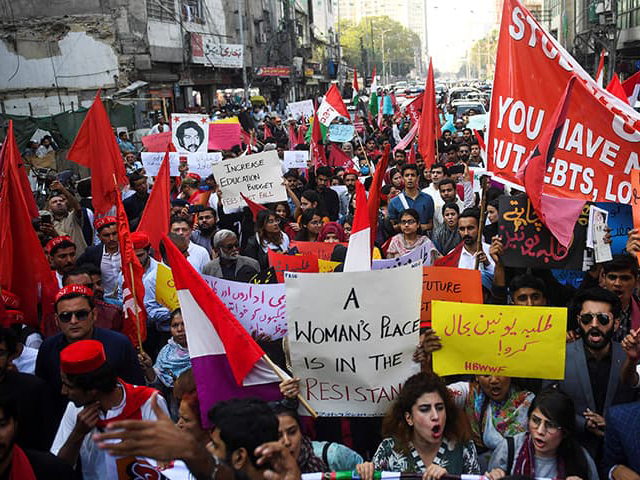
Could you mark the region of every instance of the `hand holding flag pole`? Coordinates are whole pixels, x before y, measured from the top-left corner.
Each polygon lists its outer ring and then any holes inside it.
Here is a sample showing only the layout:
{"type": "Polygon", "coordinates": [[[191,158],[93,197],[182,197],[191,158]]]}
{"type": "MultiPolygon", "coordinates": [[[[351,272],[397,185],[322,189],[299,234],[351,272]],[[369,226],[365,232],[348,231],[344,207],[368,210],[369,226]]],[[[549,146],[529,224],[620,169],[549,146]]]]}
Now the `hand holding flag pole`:
{"type": "MultiPolygon", "coordinates": [[[[289,379],[285,376],[284,376],[282,372],[266,354],[262,357],[269,366],[283,382],[284,381],[289,379]]],[[[304,397],[303,398],[299,392],[297,396],[299,401],[305,408],[314,419],[319,418],[317,413],[304,397]]]]}

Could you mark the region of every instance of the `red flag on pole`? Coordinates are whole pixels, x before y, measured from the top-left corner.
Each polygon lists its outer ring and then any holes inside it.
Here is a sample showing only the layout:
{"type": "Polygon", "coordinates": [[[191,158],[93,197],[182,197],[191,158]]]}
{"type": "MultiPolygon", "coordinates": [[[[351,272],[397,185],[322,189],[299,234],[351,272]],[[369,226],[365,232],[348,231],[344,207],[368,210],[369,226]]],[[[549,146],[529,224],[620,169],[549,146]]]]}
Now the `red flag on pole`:
{"type": "Polygon", "coordinates": [[[264,126],[264,137],[265,141],[267,138],[273,137],[272,132],[271,132],[269,127],[265,121],[264,126]]]}
{"type": "Polygon", "coordinates": [[[148,235],[156,257],[159,257],[160,253],[159,247],[162,237],[168,233],[171,208],[170,199],[170,171],[169,158],[170,144],[166,153],[155,180],[153,187],[149,196],[143,213],[137,228],[138,231],[144,232],[148,235]]]}
{"type": "MultiPolygon", "coordinates": [[[[146,322],[147,316],[144,306],[144,297],[145,291],[142,279],[144,271],[134,251],[127,218],[118,190],[114,188],[117,211],[117,223],[123,278],[123,309],[124,315],[123,332],[137,348],[142,348],[141,343],[146,340],[146,322]]],[[[167,160],[167,154],[164,159],[167,160]]]]}
{"type": "Polygon", "coordinates": [[[367,205],[371,230],[371,245],[373,247],[377,231],[378,217],[378,213],[380,206],[380,198],[383,178],[386,172],[389,159],[390,145],[387,143],[383,154],[376,168],[369,191],[369,196],[367,200],[367,205]]]}
{"type": "Polygon", "coordinates": [[[416,164],[416,154],[415,145],[412,143],[410,146],[407,158],[407,164],[416,164]]]}
{"type": "Polygon", "coordinates": [[[353,162],[351,157],[342,150],[337,144],[332,144],[329,157],[329,162],[332,167],[343,167],[347,166],[351,167],[353,162]]]}
{"type": "Polygon", "coordinates": [[[609,84],[607,85],[606,90],[614,95],[626,103],[629,103],[628,96],[626,94],[617,74],[615,72],[609,84]]]}
{"type": "Polygon", "coordinates": [[[92,202],[96,214],[107,213],[116,202],[114,184],[114,174],[118,187],[128,184],[123,160],[107,114],[98,92],[91,107],[88,112],[67,155],[68,159],[91,169],[92,202]]]}
{"type": "Polygon", "coordinates": [[[258,212],[262,210],[267,210],[267,207],[264,206],[253,201],[247,197],[242,193],[240,193],[241,196],[246,203],[252,214],[254,221],[257,219],[258,212]]]}
{"type": "Polygon", "coordinates": [[[638,99],[640,91],[640,70],[633,75],[625,80],[622,84],[623,89],[628,99],[628,103],[630,103],[633,107],[638,99]]]}
{"type": "Polygon", "coordinates": [[[600,54],[599,62],[596,74],[595,79],[598,85],[602,88],[604,88],[604,61],[605,51],[603,48],[600,54]]]}
{"type": "Polygon", "coordinates": [[[436,121],[438,115],[435,100],[435,90],[433,69],[432,60],[430,60],[427,80],[423,100],[422,113],[421,111],[418,144],[418,149],[425,163],[425,168],[429,168],[435,161],[437,136],[436,131],[437,126],[436,121]]]}
{"type": "Polygon", "coordinates": [[[317,114],[317,109],[314,115],[312,127],[310,147],[313,158],[313,163],[314,167],[323,166],[327,165],[326,153],[324,147],[321,142],[322,142],[322,134],[317,114]]]}
{"type": "Polygon", "coordinates": [[[359,93],[359,86],[358,81],[357,70],[354,66],[354,73],[353,86],[353,90],[355,90],[356,94],[359,93]]]}
{"type": "Polygon", "coordinates": [[[297,144],[297,136],[294,124],[290,122],[288,127],[289,145],[290,150],[293,150],[297,144]]]}

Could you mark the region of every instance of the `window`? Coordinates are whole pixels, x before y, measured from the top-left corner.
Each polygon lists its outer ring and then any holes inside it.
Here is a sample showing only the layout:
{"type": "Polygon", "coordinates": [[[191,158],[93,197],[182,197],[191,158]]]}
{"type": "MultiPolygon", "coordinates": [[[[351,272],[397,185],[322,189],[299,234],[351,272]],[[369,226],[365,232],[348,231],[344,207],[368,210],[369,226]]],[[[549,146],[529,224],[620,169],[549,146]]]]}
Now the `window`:
{"type": "Polygon", "coordinates": [[[199,23],[204,23],[204,15],[203,4],[202,0],[182,0],[182,12],[183,20],[188,22],[199,23]]]}
{"type": "Polygon", "coordinates": [[[149,19],[152,19],[165,22],[175,22],[176,20],[175,4],[174,0],[147,0],[147,14],[149,19]]]}
{"type": "Polygon", "coordinates": [[[618,28],[624,29],[636,27],[640,26],[640,0],[620,0],[617,2],[618,14],[618,28]]]}

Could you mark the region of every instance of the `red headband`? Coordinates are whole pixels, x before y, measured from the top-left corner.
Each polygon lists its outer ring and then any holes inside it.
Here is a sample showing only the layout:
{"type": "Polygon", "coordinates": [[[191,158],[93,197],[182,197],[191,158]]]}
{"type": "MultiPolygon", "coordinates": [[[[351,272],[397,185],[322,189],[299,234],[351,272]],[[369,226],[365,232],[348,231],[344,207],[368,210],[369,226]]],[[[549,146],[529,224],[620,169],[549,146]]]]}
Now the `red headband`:
{"type": "Polygon", "coordinates": [[[117,223],[117,221],[116,217],[112,216],[108,216],[104,217],[95,219],[94,224],[95,229],[99,232],[103,227],[117,223]]]}
{"type": "Polygon", "coordinates": [[[75,247],[75,243],[72,240],[70,236],[66,235],[62,236],[59,236],[52,239],[47,243],[45,247],[45,252],[50,253],[52,249],[65,242],[67,242],[72,243],[75,247]]]}
{"type": "Polygon", "coordinates": [[[71,294],[79,294],[88,297],[93,297],[93,291],[89,288],[83,285],[71,284],[64,287],[56,293],[54,304],[56,304],[64,297],[71,294]]]}

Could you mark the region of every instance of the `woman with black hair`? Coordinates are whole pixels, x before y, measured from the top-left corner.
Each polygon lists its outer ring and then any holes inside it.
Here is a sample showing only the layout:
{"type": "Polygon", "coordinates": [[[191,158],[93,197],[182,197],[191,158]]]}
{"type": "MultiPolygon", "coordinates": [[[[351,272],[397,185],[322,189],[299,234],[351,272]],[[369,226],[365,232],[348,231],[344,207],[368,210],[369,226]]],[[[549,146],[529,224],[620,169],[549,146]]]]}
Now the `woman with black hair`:
{"type": "Polygon", "coordinates": [[[584,448],[574,438],[575,410],[572,399],[559,389],[547,389],[539,393],[530,406],[528,414],[528,430],[513,437],[504,439],[494,452],[489,464],[489,472],[485,474],[490,480],[497,480],[509,475],[522,475],[532,478],[558,478],[590,480],[598,480],[598,474],[593,460],[584,448]]]}
{"type": "Polygon", "coordinates": [[[243,254],[253,258],[259,262],[261,270],[265,270],[269,269],[268,251],[271,250],[282,253],[287,252],[289,245],[289,237],[280,229],[279,218],[275,213],[269,210],[262,210],[257,213],[255,231],[255,235],[249,238],[243,254]]]}
{"type": "Polygon", "coordinates": [[[296,237],[296,241],[303,241],[314,242],[318,240],[318,237],[323,225],[323,218],[315,208],[304,211],[299,221],[300,229],[296,237]]]}

